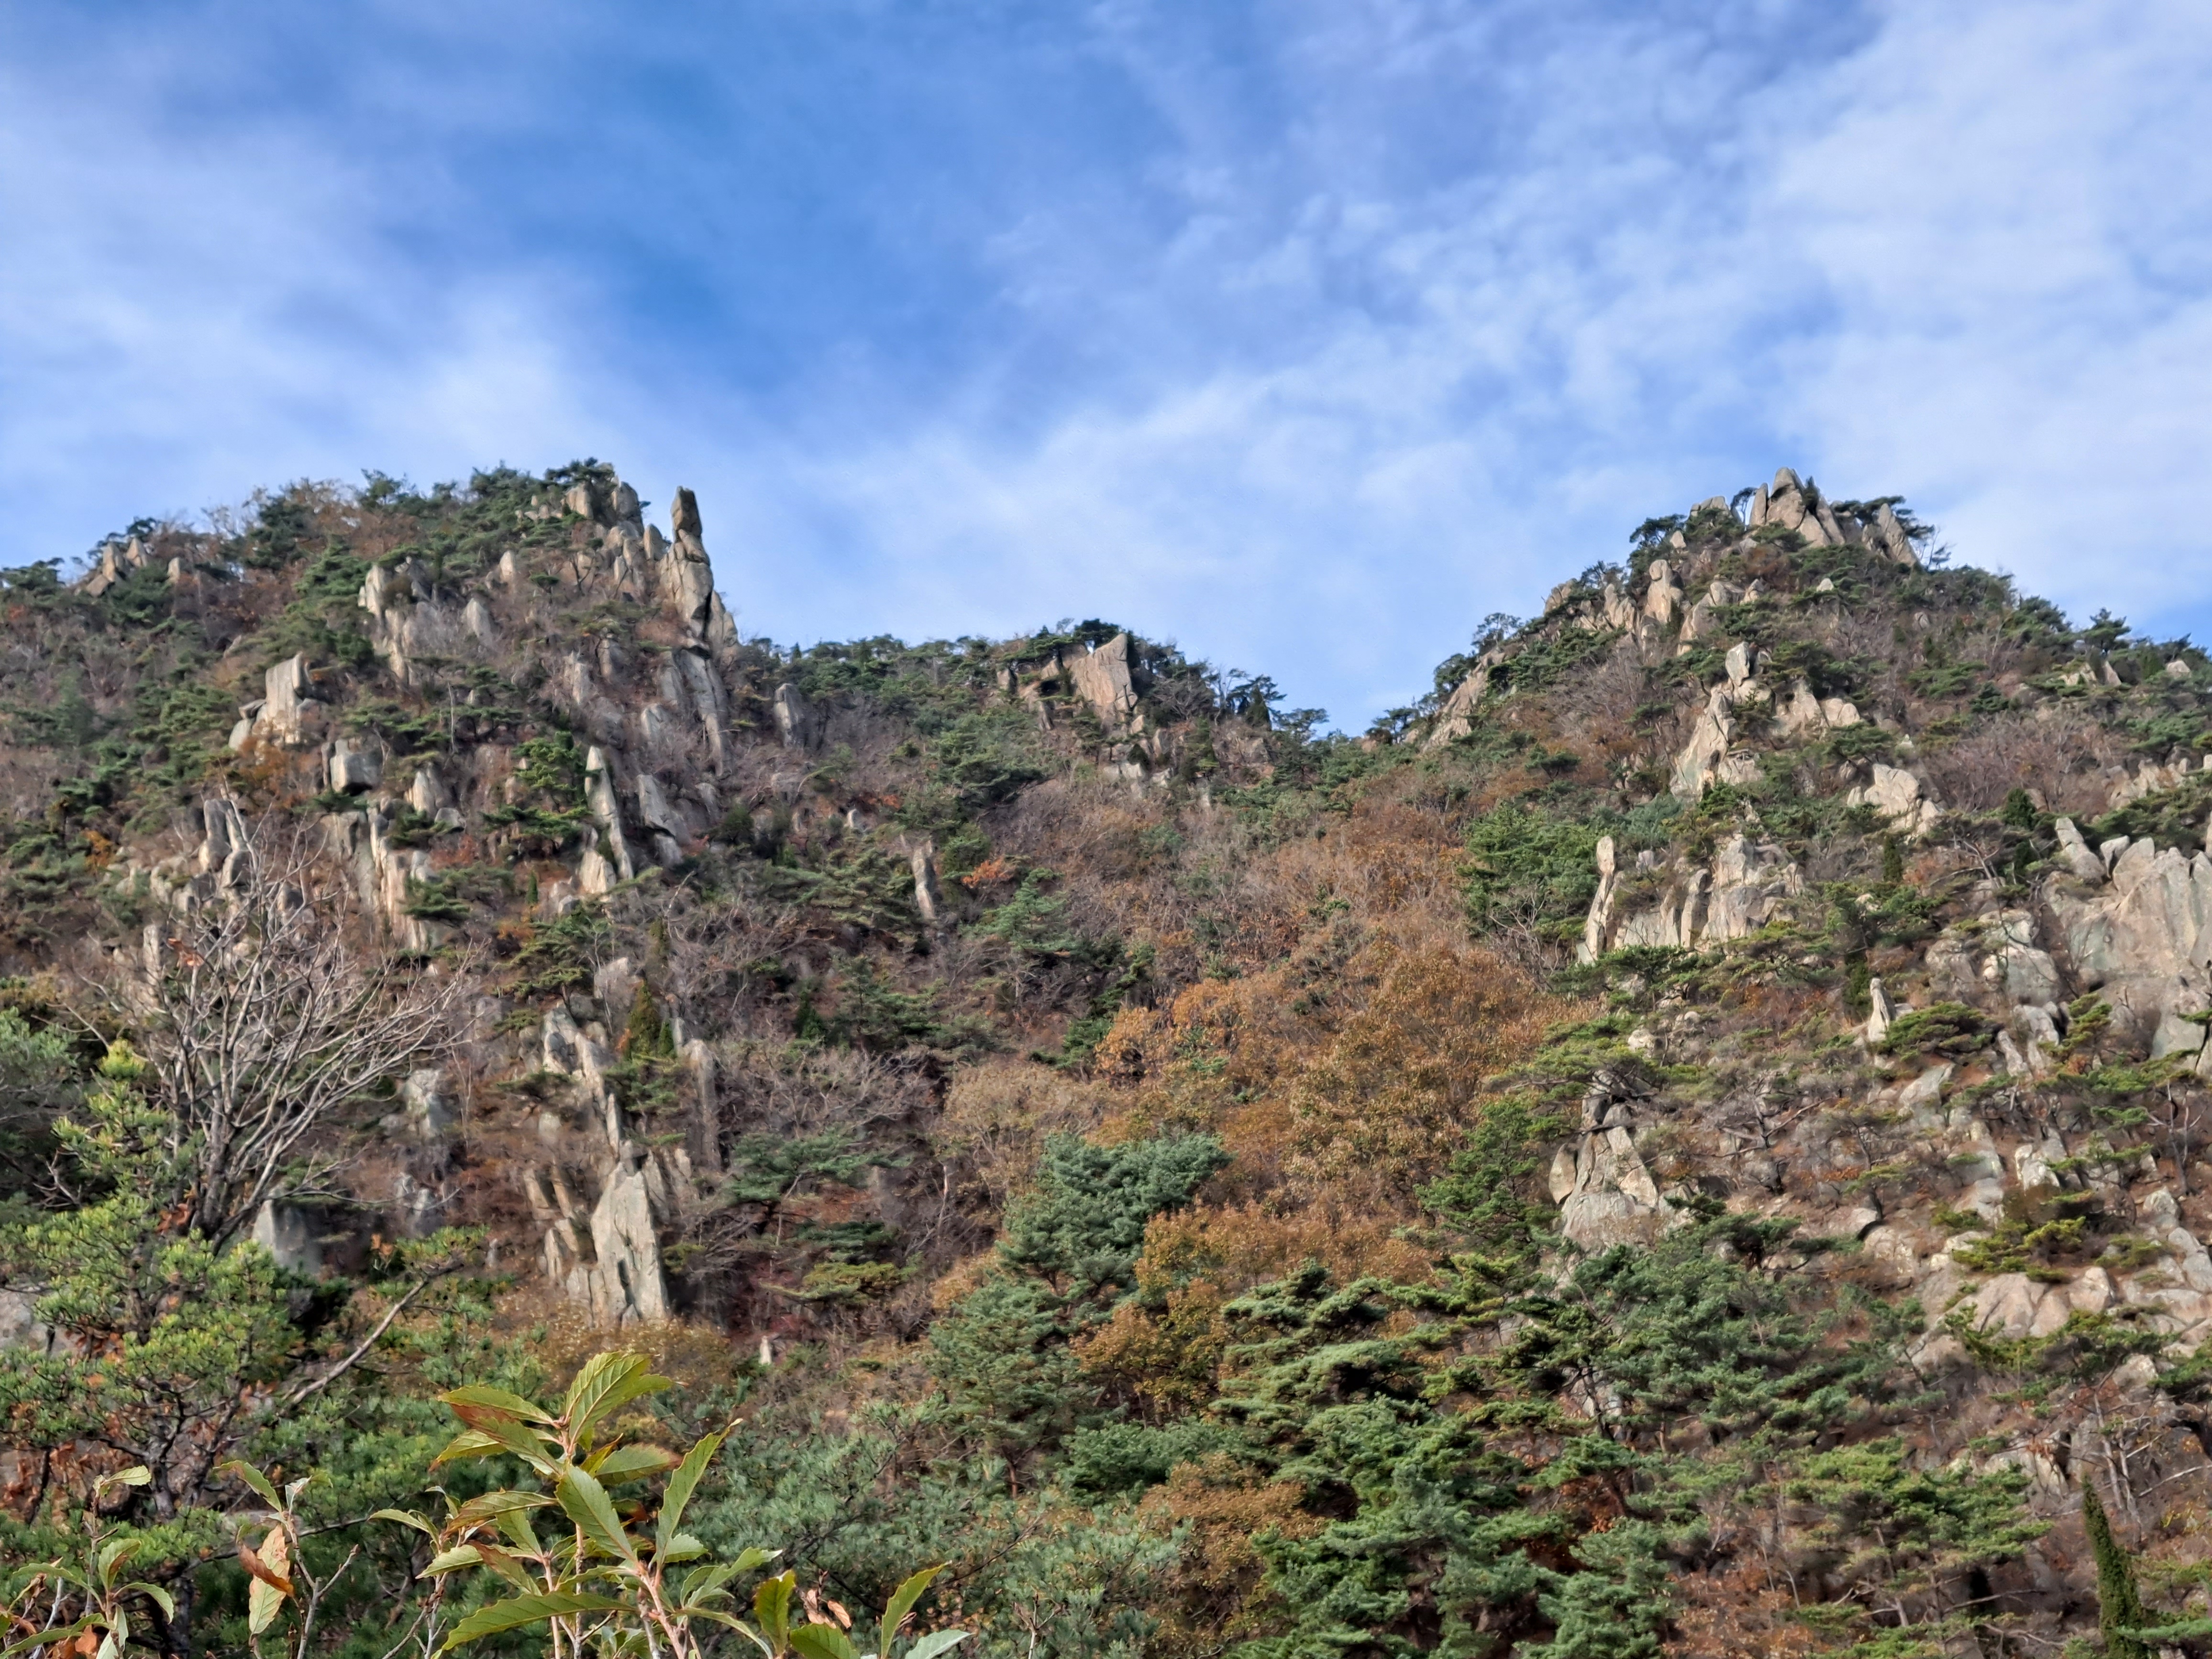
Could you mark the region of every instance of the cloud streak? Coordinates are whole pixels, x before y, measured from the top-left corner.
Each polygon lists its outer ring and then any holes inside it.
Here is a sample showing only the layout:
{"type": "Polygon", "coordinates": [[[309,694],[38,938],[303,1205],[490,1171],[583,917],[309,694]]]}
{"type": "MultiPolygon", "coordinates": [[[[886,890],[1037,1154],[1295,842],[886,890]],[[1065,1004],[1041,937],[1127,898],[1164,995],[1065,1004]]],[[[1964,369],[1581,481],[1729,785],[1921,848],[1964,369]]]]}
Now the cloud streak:
{"type": "Polygon", "coordinates": [[[2060,4],[1612,6],[1390,0],[1099,4],[1052,18],[1021,7],[761,3],[643,21],[592,5],[511,14],[369,5],[312,40],[257,6],[207,6],[116,54],[113,23],[31,6],[0,62],[0,204],[18,231],[0,247],[0,487],[18,559],[70,552],[137,512],[214,502],[287,477],[611,457],[662,499],[679,478],[701,489],[722,583],[747,624],[782,638],[1012,630],[1060,616],[1108,615],[1278,679],[1351,725],[1414,695],[1487,611],[1527,610],[1644,518],[1795,463],[1845,493],[1907,492],[1959,550],[2065,602],[2197,625],[2212,551],[2191,494],[2212,342],[2212,182],[2203,167],[2212,24],[2160,0],[2120,14],[2060,4]]]}

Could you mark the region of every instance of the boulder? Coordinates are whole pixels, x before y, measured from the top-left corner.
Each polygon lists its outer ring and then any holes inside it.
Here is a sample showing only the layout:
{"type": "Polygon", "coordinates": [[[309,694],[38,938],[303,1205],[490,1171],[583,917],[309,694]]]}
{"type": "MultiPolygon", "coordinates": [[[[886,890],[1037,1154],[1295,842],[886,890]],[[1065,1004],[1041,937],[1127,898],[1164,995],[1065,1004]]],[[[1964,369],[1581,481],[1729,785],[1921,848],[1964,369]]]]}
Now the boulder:
{"type": "Polygon", "coordinates": [[[300,747],[320,729],[325,707],[311,696],[312,682],[304,653],[273,665],[265,673],[264,704],[254,719],[254,734],[264,742],[283,747],[300,747]]]}
{"type": "Polygon", "coordinates": [[[1911,772],[1878,763],[1874,765],[1871,783],[1851,790],[1845,798],[1848,806],[1870,805],[1897,830],[1921,836],[1932,830],[1941,816],[1940,808],[1923,796],[1921,781],[1911,772]]]}
{"type": "Polygon", "coordinates": [[[458,1121],[458,1110],[441,1068],[431,1067],[412,1070],[398,1088],[406,1131],[418,1139],[439,1139],[451,1132],[458,1121]]]}
{"type": "Polygon", "coordinates": [[[382,756],[380,749],[360,739],[339,738],[332,744],[327,763],[328,788],[334,793],[363,793],[378,787],[382,782],[382,756]]]}
{"type": "Polygon", "coordinates": [[[1673,625],[1678,615],[1683,591],[1674,584],[1671,567],[1666,559],[1651,561],[1647,572],[1647,582],[1644,602],[1644,613],[1663,629],[1673,625]]]}
{"type": "Polygon", "coordinates": [[[1486,695],[1496,659],[1494,653],[1485,653],[1470,672],[1442,703],[1422,742],[1423,750],[1433,750],[1471,732],[1474,711],[1486,695]]]}
{"type": "Polygon", "coordinates": [[[1885,1040],[1896,1017],[1895,1007],[1879,978],[1869,981],[1869,992],[1871,1010],[1864,1029],[1866,1040],[1869,1045],[1877,1045],[1885,1040]]]}
{"type": "Polygon", "coordinates": [[[935,923],[939,918],[943,901],[934,856],[934,839],[926,839],[911,852],[910,860],[916,908],[926,923],[935,923]]]}
{"type": "Polygon", "coordinates": [[[322,1253],[312,1213],[298,1206],[273,1200],[265,1201],[256,1212],[250,1237],[270,1253],[282,1270],[309,1278],[319,1277],[322,1266],[322,1253]]]}
{"type": "Polygon", "coordinates": [[[1885,503],[1878,507],[1863,536],[1864,543],[1901,566],[1917,568],[1920,562],[1908,534],[1890,504],[1885,503]]]}
{"type": "Polygon", "coordinates": [[[1130,665],[1131,640],[1125,631],[1066,664],[1074,693],[1088,704],[1110,736],[1141,731],[1143,723],[1130,665]]]}
{"type": "Polygon", "coordinates": [[[773,699],[774,714],[781,742],[787,749],[810,750],[820,740],[820,717],[816,709],[795,684],[786,683],[776,687],[773,699]]]}
{"type": "Polygon", "coordinates": [[[2106,880],[2107,872],[2105,861],[2089,848],[2073,819],[2061,817],[2055,821],[2054,828],[2057,841],[2059,855],[2071,874],[2077,879],[2093,885],[2101,884],[2106,880]]]}

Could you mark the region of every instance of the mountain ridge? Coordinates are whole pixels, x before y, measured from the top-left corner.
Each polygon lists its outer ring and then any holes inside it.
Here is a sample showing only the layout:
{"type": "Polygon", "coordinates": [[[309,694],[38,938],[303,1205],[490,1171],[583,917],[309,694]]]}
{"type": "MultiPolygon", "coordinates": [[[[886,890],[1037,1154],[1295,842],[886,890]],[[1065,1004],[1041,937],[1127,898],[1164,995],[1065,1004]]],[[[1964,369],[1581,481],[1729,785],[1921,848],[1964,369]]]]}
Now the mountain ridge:
{"type": "MultiPolygon", "coordinates": [[[[2212,659],[2100,614],[2085,627],[1943,552],[1897,497],[1834,501],[1796,473],[1644,523],[1523,622],[1493,617],[1423,699],[1347,737],[1277,693],[1101,620],[1013,639],[777,647],[744,637],[713,586],[698,502],[678,489],[665,534],[597,462],[436,489],[295,487],[208,531],[139,523],[69,585],[52,562],[0,573],[9,1018],[173,1054],[183,985],[222,982],[248,915],[275,940],[295,916],[420,1020],[222,1223],[291,1277],[299,1351],[347,1350],[378,1318],[380,1261],[453,1249],[441,1311],[392,1326],[383,1364],[420,1387],[446,1330],[553,1371],[594,1330],[657,1345],[701,1388],[749,1393],[760,1431],[716,1501],[782,1525],[830,1591],[877,1605],[892,1555],[954,1559],[980,1650],[1181,1654],[2017,1651],[2082,1639],[2096,1603],[2080,1505],[2094,1483],[2167,1625],[2201,1615],[2212,1427],[2196,1350],[2212,1310],[2202,1161],[2212,976],[2212,659]]],[[[38,1218],[70,1212],[80,1082],[11,1083],[14,1349],[100,1351],[104,1327],[55,1299],[38,1218]]],[[[289,1455],[319,1468],[384,1407],[335,1387],[354,1424],[304,1426],[289,1455]]],[[[428,1472],[399,1456],[338,1486],[368,1507],[428,1472]]]]}

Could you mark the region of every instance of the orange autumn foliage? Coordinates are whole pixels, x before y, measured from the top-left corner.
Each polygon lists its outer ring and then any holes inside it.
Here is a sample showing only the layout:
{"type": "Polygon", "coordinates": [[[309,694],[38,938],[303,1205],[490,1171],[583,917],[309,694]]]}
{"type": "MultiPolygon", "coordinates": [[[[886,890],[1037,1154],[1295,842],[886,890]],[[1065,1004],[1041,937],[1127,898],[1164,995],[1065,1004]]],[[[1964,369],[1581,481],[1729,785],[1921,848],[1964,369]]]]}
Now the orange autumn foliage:
{"type": "Polygon", "coordinates": [[[1324,1204],[1403,1212],[1413,1207],[1419,1190],[1441,1175],[1479,1113],[1487,1081],[1534,1049],[1547,1027],[1572,1014],[1573,1003],[1535,990],[1524,977],[1485,953],[1437,946],[1397,958],[1369,1004],[1349,1019],[1320,1062],[1302,1077],[1293,1094],[1287,1176],[1303,1192],[1324,1204]]]}

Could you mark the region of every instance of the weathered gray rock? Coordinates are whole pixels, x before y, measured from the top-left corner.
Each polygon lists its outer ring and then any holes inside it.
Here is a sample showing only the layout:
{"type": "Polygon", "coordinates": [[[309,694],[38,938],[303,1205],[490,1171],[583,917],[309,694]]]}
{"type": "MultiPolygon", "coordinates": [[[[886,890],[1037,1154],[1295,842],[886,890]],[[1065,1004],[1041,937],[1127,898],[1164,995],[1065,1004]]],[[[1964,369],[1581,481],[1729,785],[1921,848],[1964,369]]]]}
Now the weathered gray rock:
{"type": "Polygon", "coordinates": [[[1898,1012],[1879,977],[1869,981],[1869,991],[1871,1011],[1864,1029],[1866,1039],[1869,1045],[1876,1045],[1885,1040],[1898,1012]]]}
{"type": "Polygon", "coordinates": [[[1861,716],[1855,705],[1844,698],[1818,698],[1807,682],[1801,678],[1793,682],[1787,696],[1777,702],[1775,714],[1778,727],[1784,736],[1801,736],[1860,725],[1861,716]]]}
{"type": "Polygon", "coordinates": [[[2102,992],[2121,1030],[2137,1042],[2148,1041],[2154,1055],[2199,1051],[2204,1047],[2204,1027],[2187,1018],[2212,1007],[2212,858],[2201,852],[2186,856],[2178,848],[2160,849],[2147,837],[2130,842],[2113,858],[2110,878],[2100,888],[2086,893],[2052,890],[2048,902],[2080,988],[2102,992]]]}
{"type": "Polygon", "coordinates": [[[1674,625],[1680,610],[1683,590],[1674,584],[1670,563],[1665,559],[1652,560],[1648,568],[1643,612],[1662,629],[1674,625]]]}
{"type": "Polygon", "coordinates": [[[1717,848],[1710,868],[1662,867],[1656,853],[1639,853],[1633,870],[1622,869],[1612,837],[1601,838],[1595,854],[1600,882],[1586,918],[1577,959],[1587,963],[1611,951],[1638,945],[1688,949],[1709,948],[1754,933],[1778,914],[1782,903],[1802,891],[1802,872],[1778,843],[1751,841],[1740,834],[1717,848]],[[1637,902],[1624,896],[1633,890],[1640,896],[1637,902]]]}
{"type": "Polygon", "coordinates": [[[1425,750],[1434,749],[1468,735],[1472,731],[1474,711],[1486,696],[1497,656],[1486,652],[1439,708],[1421,744],[1425,750]]]}
{"type": "Polygon", "coordinates": [[[2065,817],[2056,819],[2054,827],[2061,858],[2075,878],[2094,885],[2101,885],[2106,878],[2107,871],[2105,861],[2089,848],[2073,820],[2065,817]]]}
{"type": "Polygon", "coordinates": [[[362,793],[379,787],[382,781],[382,756],[380,749],[361,739],[341,738],[333,741],[327,763],[328,788],[336,793],[362,793]]]}
{"type": "Polygon", "coordinates": [[[1708,946],[1745,937],[1764,927],[1778,914],[1783,902],[1802,892],[1802,877],[1796,865],[1778,842],[1753,842],[1740,834],[1717,848],[1711,870],[1711,887],[1698,942],[1708,946]]]}
{"type": "Polygon", "coordinates": [[[1748,682],[1741,687],[1723,683],[1711,689],[1706,705],[1674,763],[1670,781],[1670,790],[1680,800],[1696,801],[1714,782],[1747,783],[1759,775],[1756,754],[1735,748],[1738,705],[1764,702],[1764,694],[1748,682]]]}
{"type": "Polygon", "coordinates": [[[1571,1176],[1562,1182],[1559,1162],[1554,1163],[1554,1188],[1564,1183],[1567,1189],[1560,1201],[1562,1234],[1583,1251],[1593,1252],[1649,1238],[1664,1227],[1669,1214],[1626,1127],[1614,1126],[1583,1135],[1574,1152],[1571,1176]]]}
{"type": "Polygon", "coordinates": [[[1118,735],[1141,731],[1144,726],[1130,662],[1131,640],[1122,632],[1084,654],[1069,659],[1066,665],[1073,690],[1088,704],[1110,735],[1118,735]]]}
{"type": "Polygon", "coordinates": [[[939,919],[943,901],[935,860],[934,839],[926,839],[911,852],[910,863],[914,880],[915,905],[924,921],[933,924],[939,919]]]}
{"type": "Polygon", "coordinates": [[[819,741],[820,726],[819,714],[795,684],[786,683],[776,687],[773,699],[774,715],[781,740],[785,748],[804,750],[811,749],[819,741]]]}
{"type": "Polygon", "coordinates": [[[322,1266],[322,1252],[313,1214],[296,1206],[271,1200],[264,1202],[256,1213],[250,1237],[273,1256],[280,1268],[307,1278],[319,1277],[322,1266]]]}
{"type": "Polygon", "coordinates": [[[425,763],[418,764],[409,787],[407,799],[411,808],[424,816],[433,817],[454,805],[453,798],[434,766],[425,763]]]}
{"type": "Polygon", "coordinates": [[[1918,1112],[1931,1109],[1940,1101],[1942,1091],[1953,1074],[1954,1066],[1945,1062],[1928,1070],[1899,1090],[1899,1105],[1908,1111],[1918,1112]]]}
{"type": "Polygon", "coordinates": [[[1886,503],[1879,507],[1864,533],[1865,544],[1881,552],[1898,564],[1910,568],[1918,568],[1920,562],[1905,527],[1889,504],[1886,503]]]}
{"type": "Polygon", "coordinates": [[[1926,961],[1931,982],[1949,1000],[2010,1008],[2025,1004],[2051,1010],[2063,1000],[2063,988],[2056,962],[2040,945],[2037,924],[2032,913],[2019,908],[1990,911],[1948,928],[1929,948],[1926,961]]]}
{"type": "Polygon", "coordinates": [[[412,1070],[399,1087],[405,1129],[416,1139],[427,1140],[440,1139],[452,1132],[459,1120],[458,1106],[451,1093],[442,1068],[432,1067],[412,1070]]]}
{"type": "Polygon", "coordinates": [[[590,1231],[593,1257],[581,1288],[594,1319],[600,1324],[617,1327],[665,1321],[671,1311],[655,1227],[655,1208],[665,1209],[665,1190],[657,1164],[633,1142],[624,1144],[605,1176],[602,1195],[592,1212],[590,1231]]]}
{"type": "Polygon", "coordinates": [[[264,704],[255,717],[253,732],[261,741],[283,747],[299,747],[319,733],[325,713],[325,706],[312,697],[312,680],[304,653],[273,665],[265,673],[264,704]]]}
{"type": "Polygon", "coordinates": [[[202,802],[203,838],[195,857],[199,873],[215,876],[218,888],[226,891],[235,885],[246,861],[251,858],[251,846],[242,817],[235,801],[228,797],[209,797],[202,802]]]}
{"type": "Polygon", "coordinates": [[[692,646],[719,657],[733,649],[737,642],[734,623],[714,588],[711,565],[703,545],[701,520],[696,497],[689,488],[678,488],[672,507],[673,542],[659,562],[661,597],[677,613],[688,630],[692,646]]]}
{"type": "Polygon", "coordinates": [[[579,867],[579,890],[587,895],[608,892],[617,882],[635,879],[636,869],[623,827],[612,769],[603,751],[594,745],[587,752],[586,762],[586,801],[599,831],[598,845],[587,848],[579,867]]]}
{"type": "Polygon", "coordinates": [[[0,1349],[24,1350],[49,1355],[62,1346],[53,1328],[37,1318],[38,1295],[22,1289],[0,1289],[0,1349]]]}
{"type": "Polygon", "coordinates": [[[1846,796],[1846,805],[1871,806],[1897,830],[1919,836],[1931,831],[1941,817],[1941,808],[1923,795],[1922,781],[1911,772],[1878,763],[1874,765],[1871,783],[1851,790],[1846,796]]]}

